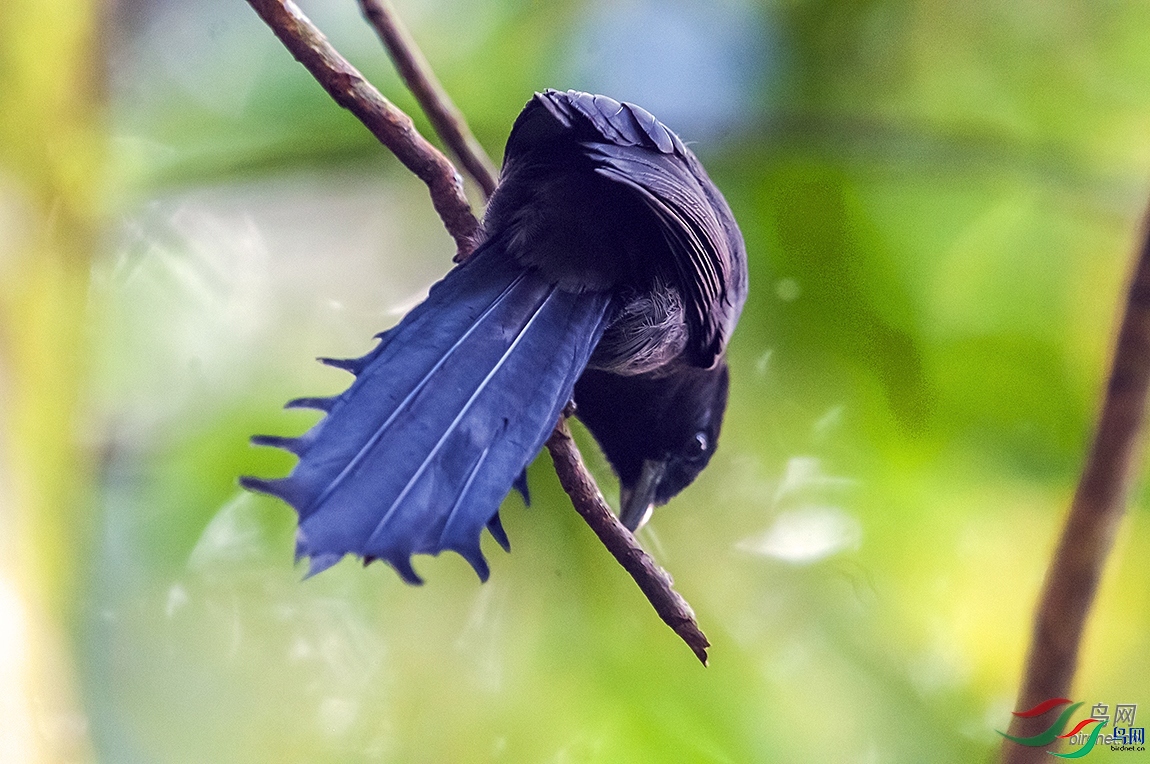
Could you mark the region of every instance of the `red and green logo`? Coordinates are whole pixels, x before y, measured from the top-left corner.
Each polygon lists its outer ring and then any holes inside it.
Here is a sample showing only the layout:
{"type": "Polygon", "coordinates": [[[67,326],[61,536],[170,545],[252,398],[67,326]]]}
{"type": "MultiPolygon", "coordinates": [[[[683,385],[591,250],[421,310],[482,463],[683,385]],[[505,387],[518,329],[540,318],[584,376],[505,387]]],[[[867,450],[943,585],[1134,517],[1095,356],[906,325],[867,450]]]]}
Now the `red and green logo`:
{"type": "Polygon", "coordinates": [[[1041,716],[1061,706],[1067,706],[1043,732],[1029,737],[1018,737],[999,731],[1002,736],[1021,745],[1032,747],[1044,747],[1060,740],[1079,746],[1076,750],[1063,753],[1050,752],[1052,756],[1060,758],[1081,758],[1090,753],[1099,742],[1109,746],[1113,751],[1145,751],[1145,727],[1133,727],[1138,704],[1115,704],[1114,722],[1125,726],[1113,728],[1113,734],[1102,734],[1110,722],[1109,704],[1097,703],[1092,707],[1090,715],[1077,722],[1069,732],[1063,732],[1083,703],[1066,698],[1051,698],[1027,710],[1013,712],[1014,716],[1027,719],[1041,716]]]}

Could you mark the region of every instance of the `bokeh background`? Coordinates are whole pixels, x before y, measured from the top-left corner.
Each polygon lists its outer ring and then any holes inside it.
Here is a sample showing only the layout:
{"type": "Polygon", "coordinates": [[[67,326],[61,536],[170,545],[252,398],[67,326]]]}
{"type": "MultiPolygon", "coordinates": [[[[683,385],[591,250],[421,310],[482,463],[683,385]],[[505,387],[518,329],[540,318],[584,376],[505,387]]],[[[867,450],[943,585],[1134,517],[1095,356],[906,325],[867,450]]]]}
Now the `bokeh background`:
{"type": "MultiPolygon", "coordinates": [[[[714,644],[710,668],[700,667],[569,507],[544,456],[531,468],[532,508],[511,496],[503,509],[512,555],[484,539],[494,574],[484,586],[457,556],[416,560],[427,585],[408,588],[387,568],[346,562],[305,583],[292,563],[293,512],[274,500],[238,491],[237,474],[282,475],[292,457],[246,444],[250,433],[301,433],[315,416],[279,408],[287,398],[340,391],[349,380],[311,358],[359,354],[448,268],[453,250],[420,185],[297,65],[242,0],[4,0],[0,26],[0,762],[989,762],[1009,719],[1037,592],[1090,436],[1125,282],[1150,186],[1150,2],[859,0],[397,0],[398,7],[483,143],[498,158],[512,120],[534,89],[592,89],[646,106],[691,142],[738,215],[750,252],[752,293],[731,350],[733,393],[719,453],[698,482],[660,512],[640,537],[674,576],[714,644]]],[[[1120,534],[1086,638],[1074,699],[1150,706],[1150,507],[1139,488],[1120,534]]],[[[348,57],[402,107],[415,110],[352,0],[312,0],[300,4],[348,57]]],[[[586,433],[583,449],[613,501],[616,486],[586,433]]],[[[1139,758],[1096,750],[1095,761],[1139,758]]]]}

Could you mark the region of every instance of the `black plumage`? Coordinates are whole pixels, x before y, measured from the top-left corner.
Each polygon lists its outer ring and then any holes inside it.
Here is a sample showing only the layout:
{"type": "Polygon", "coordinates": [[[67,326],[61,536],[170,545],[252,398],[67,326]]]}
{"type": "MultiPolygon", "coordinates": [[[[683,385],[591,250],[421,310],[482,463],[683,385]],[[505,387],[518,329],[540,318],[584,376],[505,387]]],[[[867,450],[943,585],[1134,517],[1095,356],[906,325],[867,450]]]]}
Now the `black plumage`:
{"type": "Polygon", "coordinates": [[[520,114],[508,140],[500,181],[484,217],[484,241],[466,262],[452,270],[366,357],[328,362],[355,373],[352,386],[338,397],[290,401],[288,405],[324,410],[326,417],[301,438],[256,437],[253,442],[285,448],[301,458],[289,476],[275,480],[242,478],[245,487],[279,496],[299,512],[297,555],[310,557],[312,574],[351,554],[388,561],[407,581],[419,582],[409,556],[454,549],[485,579],[489,572],[478,543],[484,526],[507,549],[497,507],[513,486],[526,493],[526,470],[570,398],[620,477],[624,523],[635,530],[651,510],[687,486],[705,466],[716,448],[729,382],[724,352],[746,296],[746,265],[742,238],[728,206],[695,157],[675,134],[640,107],[580,92],[551,90],[535,96],[520,114]]]}

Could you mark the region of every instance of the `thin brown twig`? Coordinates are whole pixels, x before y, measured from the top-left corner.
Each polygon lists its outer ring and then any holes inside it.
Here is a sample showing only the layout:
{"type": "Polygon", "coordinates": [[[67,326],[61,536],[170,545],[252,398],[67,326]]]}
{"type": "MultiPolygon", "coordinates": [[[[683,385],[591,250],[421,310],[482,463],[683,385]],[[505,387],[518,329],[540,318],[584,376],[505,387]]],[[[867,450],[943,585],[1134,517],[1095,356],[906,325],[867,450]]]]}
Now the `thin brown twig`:
{"type": "MultiPolygon", "coordinates": [[[[1120,522],[1142,445],[1147,396],[1150,389],[1150,211],[1143,222],[1143,240],[1132,275],[1097,430],[1057,548],[1050,564],[1037,613],[1017,708],[1026,710],[1050,698],[1069,697],[1085,625],[1120,522]]],[[[1027,747],[1005,739],[1001,759],[1006,764],[1047,761],[1046,747],[1027,747]]],[[[1012,736],[1025,737],[1037,734],[1051,725],[1054,711],[1028,720],[1016,716],[1009,729],[1012,736]]]]}
{"type": "Polygon", "coordinates": [[[631,533],[614,515],[587,469],[569,431],[564,414],[559,420],[547,443],[560,483],[570,497],[575,508],[609,551],[636,582],[663,621],[688,645],[703,664],[707,666],[709,641],[699,627],[694,612],[684,598],[675,591],[671,577],[645,552],[631,533]]]}
{"type": "Polygon", "coordinates": [[[455,156],[465,172],[481,187],[485,198],[489,198],[497,186],[497,169],[470,130],[465,119],[435,75],[430,65],[389,0],[359,0],[362,12],[383,43],[398,72],[428,118],[437,134],[455,156]]]}
{"type": "Polygon", "coordinates": [[[480,227],[463,192],[462,179],[452,164],[416,130],[411,118],[387,99],[332,47],[326,38],[291,0],[247,0],[292,54],[312,75],[340,106],[349,110],[410,170],[428,186],[433,205],[455,242],[459,255],[464,257],[473,250],[480,236],[480,227]]]}
{"type": "MultiPolygon", "coordinates": [[[[387,100],[331,46],[322,34],[290,0],[247,0],[288,49],[341,106],[349,110],[412,171],[427,183],[436,210],[458,246],[457,260],[466,257],[474,248],[482,232],[463,196],[459,176],[447,158],[418,134],[409,117],[387,100]]],[[[662,619],[682,638],[706,666],[708,642],[687,602],[673,589],[671,577],[650,558],[608,508],[561,418],[547,444],[560,480],[575,508],[604,544],[636,582],[662,619]]],[[[456,111],[455,121],[466,130],[464,117],[456,111]]],[[[431,90],[432,100],[440,98],[431,90]]],[[[400,46],[408,44],[399,37],[400,46]]]]}

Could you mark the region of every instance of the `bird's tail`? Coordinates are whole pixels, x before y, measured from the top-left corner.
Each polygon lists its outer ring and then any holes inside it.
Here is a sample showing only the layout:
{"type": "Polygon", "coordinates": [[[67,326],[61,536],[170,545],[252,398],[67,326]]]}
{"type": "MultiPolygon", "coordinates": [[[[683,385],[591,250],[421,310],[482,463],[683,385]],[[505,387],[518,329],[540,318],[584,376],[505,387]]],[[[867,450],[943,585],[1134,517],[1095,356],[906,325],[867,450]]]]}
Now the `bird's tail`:
{"type": "Polygon", "coordinates": [[[296,399],[286,406],[321,409],[328,415],[300,438],[256,436],[253,443],[281,447],[300,456],[289,476],[272,480],[242,477],[244,487],[278,496],[294,507],[300,517],[296,557],[310,557],[309,576],[332,565],[348,553],[389,562],[409,583],[421,582],[410,563],[411,554],[456,550],[486,579],[489,569],[480,549],[480,535],[485,524],[504,549],[509,545],[498,518],[498,505],[520,478],[546,440],[602,332],[611,299],[606,294],[565,292],[532,270],[526,270],[507,257],[499,242],[489,242],[432,288],[427,299],[392,329],[379,335],[380,344],[364,358],[322,361],[351,371],[357,377],[348,390],[336,397],[296,399]]]}

